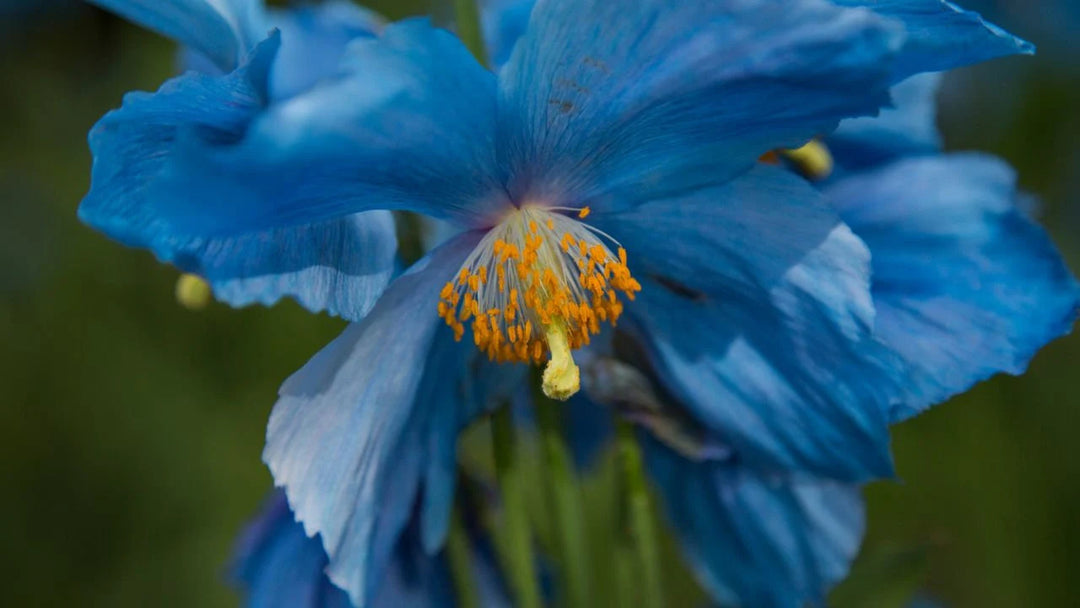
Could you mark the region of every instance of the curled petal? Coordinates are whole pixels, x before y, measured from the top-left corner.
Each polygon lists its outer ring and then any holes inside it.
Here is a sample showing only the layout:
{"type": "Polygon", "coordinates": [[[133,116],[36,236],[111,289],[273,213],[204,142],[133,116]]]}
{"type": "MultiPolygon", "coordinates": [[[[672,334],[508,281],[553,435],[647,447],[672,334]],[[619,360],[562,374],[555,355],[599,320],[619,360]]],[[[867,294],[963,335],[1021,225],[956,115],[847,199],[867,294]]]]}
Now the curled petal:
{"type": "Polygon", "coordinates": [[[904,405],[891,410],[893,420],[906,418],[998,372],[1021,374],[1037,350],[1051,340],[1070,331],[1076,317],[1080,290],[1048,236],[1018,209],[1014,172],[995,158],[969,153],[907,159],[837,181],[825,191],[844,219],[873,252],[873,294],[878,313],[876,327],[881,339],[902,356],[909,370],[904,405]]]}

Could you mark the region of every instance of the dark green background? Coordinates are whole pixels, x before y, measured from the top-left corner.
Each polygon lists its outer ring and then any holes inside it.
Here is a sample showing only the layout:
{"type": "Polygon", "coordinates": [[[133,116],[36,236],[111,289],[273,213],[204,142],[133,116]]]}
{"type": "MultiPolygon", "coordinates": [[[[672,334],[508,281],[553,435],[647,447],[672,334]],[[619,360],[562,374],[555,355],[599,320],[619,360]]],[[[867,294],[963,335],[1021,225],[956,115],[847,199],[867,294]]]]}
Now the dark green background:
{"type": "MultiPolygon", "coordinates": [[[[0,355],[3,395],[0,410],[0,572],[0,606],[230,606],[237,600],[224,582],[232,538],[271,483],[260,459],[264,427],[279,382],[338,332],[341,322],[307,313],[294,304],[236,311],[217,304],[201,314],[180,309],[173,300],[174,271],[157,263],[148,253],[123,248],[77,223],[74,210],[88,183],[90,158],[84,140],[88,128],[128,90],[153,90],[176,69],[172,44],[93,9],[76,8],[1,23],[0,164],[0,355]]],[[[1080,454],[1076,356],[1080,337],[1060,340],[1040,354],[1024,378],[999,378],[896,429],[895,450],[902,482],[870,487],[870,531],[858,573],[838,594],[837,603],[848,606],[889,606],[916,588],[957,607],[1072,606],[1080,557],[1080,454]]],[[[1080,220],[1076,199],[1080,185],[1080,81],[1073,57],[1046,47],[1040,58],[1013,58],[966,70],[949,81],[942,121],[950,149],[991,149],[1019,167],[1023,186],[1042,197],[1045,223],[1079,269],[1074,229],[1080,220]]],[[[373,5],[396,17],[427,3],[382,1],[373,5]]]]}

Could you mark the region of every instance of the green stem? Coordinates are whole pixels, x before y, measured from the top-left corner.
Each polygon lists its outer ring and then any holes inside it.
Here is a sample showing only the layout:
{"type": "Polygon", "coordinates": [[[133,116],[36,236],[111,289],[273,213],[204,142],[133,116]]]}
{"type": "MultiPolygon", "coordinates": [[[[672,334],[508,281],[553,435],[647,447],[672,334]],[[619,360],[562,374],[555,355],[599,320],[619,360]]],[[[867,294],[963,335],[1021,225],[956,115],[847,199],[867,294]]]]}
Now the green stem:
{"type": "Polygon", "coordinates": [[[640,582],[639,586],[641,602],[646,608],[660,608],[663,604],[659,552],[656,533],[644,471],[642,454],[631,423],[616,418],[618,452],[622,478],[622,487],[625,501],[626,527],[634,554],[640,582]]]}
{"type": "Polygon", "coordinates": [[[455,0],[456,29],[459,37],[465,45],[481,64],[486,66],[488,62],[480,21],[480,15],[476,0],[455,0]]]}
{"type": "Polygon", "coordinates": [[[480,604],[472,569],[470,542],[462,521],[460,509],[455,507],[452,517],[451,526],[447,543],[447,553],[453,582],[455,589],[458,608],[479,608],[480,604]]]}
{"type": "Polygon", "coordinates": [[[563,437],[561,414],[565,405],[540,396],[536,401],[537,419],[545,465],[546,479],[553,519],[560,572],[559,580],[563,583],[564,605],[573,608],[590,606],[590,566],[586,551],[586,536],[581,505],[581,497],[569,451],[563,437]]]}
{"type": "Polygon", "coordinates": [[[510,406],[506,404],[496,410],[491,419],[495,465],[503,506],[503,529],[506,567],[511,587],[517,600],[515,604],[521,608],[540,608],[541,602],[534,561],[532,540],[526,508],[525,485],[525,474],[517,451],[516,434],[510,406]]]}

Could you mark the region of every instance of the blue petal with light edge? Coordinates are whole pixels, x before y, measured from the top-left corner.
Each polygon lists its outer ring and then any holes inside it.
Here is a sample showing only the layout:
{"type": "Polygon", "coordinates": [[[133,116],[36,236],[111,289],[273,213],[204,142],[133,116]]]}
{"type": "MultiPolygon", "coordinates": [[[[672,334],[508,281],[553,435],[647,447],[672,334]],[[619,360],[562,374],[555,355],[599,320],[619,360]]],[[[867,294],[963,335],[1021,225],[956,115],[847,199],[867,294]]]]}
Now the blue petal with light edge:
{"type": "Polygon", "coordinates": [[[867,7],[879,14],[900,20],[905,25],[908,35],[901,54],[894,68],[894,80],[899,81],[917,73],[940,71],[1010,55],[1034,53],[1034,46],[983,20],[977,13],[966,11],[952,3],[942,0],[832,0],[835,4],[852,7],[867,7]]]}
{"type": "Polygon", "coordinates": [[[491,211],[505,208],[505,194],[497,183],[494,165],[494,75],[482,68],[454,36],[419,19],[390,24],[378,38],[356,40],[349,48],[340,77],[273,106],[254,120],[242,139],[224,142],[199,141],[185,147],[183,156],[172,157],[154,194],[153,216],[181,234],[219,237],[326,220],[372,209],[406,209],[470,225],[491,223],[491,211]]]}
{"type": "Polygon", "coordinates": [[[321,311],[353,321],[362,320],[393,276],[397,249],[394,219],[389,211],[370,211],[319,224],[282,229],[229,239],[211,239],[197,249],[186,252],[174,260],[178,267],[204,277],[210,282],[216,298],[236,307],[257,304],[271,305],[285,296],[292,296],[309,311],[321,311]]]}
{"type": "Polygon", "coordinates": [[[908,79],[891,89],[895,107],[882,111],[878,117],[868,117],[849,119],[841,122],[837,130],[828,136],[825,141],[834,159],[838,172],[854,171],[905,156],[936,153],[941,149],[941,139],[936,126],[936,96],[942,77],[938,74],[923,74],[908,79]]]}
{"type": "Polygon", "coordinates": [[[213,62],[223,73],[236,69],[258,42],[266,37],[269,29],[262,0],[86,0],[91,3],[122,16],[198,51],[213,62]]]}
{"type": "Polygon", "coordinates": [[[842,117],[873,114],[886,102],[893,56],[904,39],[899,24],[862,9],[844,9],[816,0],[715,2],[711,0],[615,2],[607,0],[552,0],[536,4],[527,32],[500,74],[499,151],[513,199],[565,204],[587,203],[596,211],[624,206],[704,184],[721,182],[747,169],[768,149],[799,146],[815,135],[832,130],[842,117]]]}
{"type": "Polygon", "coordinates": [[[874,311],[870,295],[870,255],[865,245],[845,227],[821,195],[801,179],[781,169],[761,165],[735,181],[688,195],[643,205],[630,213],[596,215],[593,224],[612,235],[627,249],[630,269],[643,286],[635,301],[628,303],[621,325],[635,334],[646,350],[661,382],[703,425],[724,438],[745,460],[761,468],[798,470],[855,482],[892,473],[885,410],[899,397],[900,362],[873,337],[874,311]]]}
{"type": "Polygon", "coordinates": [[[892,420],[904,419],[998,372],[1022,373],[1038,348],[1069,331],[1077,315],[1079,287],[1046,234],[1016,208],[1015,174],[1003,161],[974,153],[908,159],[840,180],[825,190],[846,223],[869,245],[873,256],[873,296],[878,312],[876,328],[881,339],[903,356],[908,368],[905,405],[891,410],[892,420]]]}
{"type": "Polygon", "coordinates": [[[372,599],[392,551],[406,525],[411,506],[422,495],[422,537],[427,548],[438,547],[445,532],[445,514],[451,507],[455,457],[453,435],[493,400],[481,394],[466,402],[462,379],[476,350],[469,344],[455,342],[435,310],[440,289],[455,274],[480,237],[474,232],[457,237],[439,248],[391,284],[369,315],[360,323],[352,325],[284,384],[269,423],[264,458],[309,535],[320,534],[330,559],[328,574],[361,607],[372,599]]]}
{"type": "MultiPolygon", "coordinates": [[[[83,221],[127,245],[148,248],[160,259],[208,279],[218,297],[234,305],[269,304],[290,295],[312,311],[325,310],[352,320],[362,318],[391,277],[397,241],[389,212],[371,212],[315,224],[238,235],[225,238],[187,237],[175,234],[154,215],[154,199],[161,186],[163,171],[180,150],[196,141],[222,142],[239,139],[251,121],[266,109],[266,81],[278,42],[276,34],[256,48],[251,62],[225,77],[190,73],[168,82],[155,94],[133,93],[126,96],[123,106],[102,118],[88,136],[94,160],[91,186],[78,211],[83,221]]],[[[215,204],[226,204],[227,198],[210,197],[215,204]]]]}
{"type": "Polygon", "coordinates": [[[716,462],[693,463],[682,458],[652,439],[644,441],[646,463],[668,519],[693,570],[713,599],[726,605],[771,608],[798,608],[807,604],[824,605],[826,591],[845,576],[858,550],[864,530],[864,512],[859,487],[837,482],[796,477],[756,475],[734,463],[716,462]]]}
{"type": "Polygon", "coordinates": [[[386,24],[378,14],[345,0],[334,0],[316,5],[269,10],[269,24],[281,30],[282,46],[274,66],[271,81],[271,97],[277,100],[288,98],[312,88],[319,82],[337,75],[348,44],[358,38],[366,38],[376,35],[386,24]]]}

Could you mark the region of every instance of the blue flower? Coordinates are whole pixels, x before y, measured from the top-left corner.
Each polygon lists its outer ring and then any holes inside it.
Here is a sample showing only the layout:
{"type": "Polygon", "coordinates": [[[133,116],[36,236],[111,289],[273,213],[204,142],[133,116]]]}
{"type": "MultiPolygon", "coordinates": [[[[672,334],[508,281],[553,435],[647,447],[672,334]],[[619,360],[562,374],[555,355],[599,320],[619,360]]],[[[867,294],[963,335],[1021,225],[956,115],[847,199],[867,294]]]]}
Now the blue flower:
{"type": "MultiPolygon", "coordinates": [[[[346,593],[332,584],[324,573],[328,560],[318,537],[308,538],[290,510],[283,492],[277,491],[269,498],[259,514],[248,526],[238,540],[233,575],[244,591],[246,605],[250,608],[353,608],[346,593]]],[[[445,552],[430,557],[422,548],[414,526],[401,536],[389,559],[387,571],[371,605],[376,608],[444,608],[457,604],[445,552]]],[[[471,548],[470,562],[473,587],[482,608],[510,607],[505,585],[493,560],[492,547],[475,533],[466,539],[471,548]]]]}
{"type": "MultiPolygon", "coordinates": [[[[83,218],[113,235],[176,262],[205,242],[271,234],[385,209],[411,210],[456,223],[463,230],[391,283],[369,312],[284,384],[269,425],[265,459],[309,535],[319,534],[329,559],[327,574],[360,606],[372,601],[392,550],[409,525],[409,506],[420,500],[420,541],[430,554],[443,544],[453,489],[456,432],[521,380],[522,364],[548,359],[543,388],[558,398],[574,394],[580,381],[572,353],[619,317],[692,418],[755,469],[786,471],[850,484],[889,473],[888,410],[903,397],[909,368],[875,336],[869,253],[823,194],[791,171],[757,162],[770,149],[797,147],[849,117],[873,114],[888,101],[889,86],[912,74],[1029,50],[1028,46],[947,3],[925,0],[884,4],[811,0],[712,2],[549,0],[536,4],[524,33],[497,74],[482,68],[455,37],[420,20],[403,21],[349,47],[335,77],[268,107],[261,102],[278,37],[273,35],[223,78],[185,78],[125,105],[126,119],[104,120],[97,132],[95,185],[83,206],[83,218]],[[186,109],[212,94],[229,100],[211,119],[170,134],[164,153],[140,106],[186,109]],[[151,165],[132,176],[135,161],[151,165]]],[[[334,250],[336,240],[317,250],[329,264],[372,264],[365,252],[334,250]]],[[[354,306],[345,317],[359,319],[366,307],[354,306]]]]}

